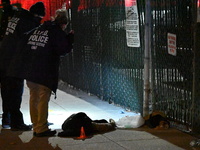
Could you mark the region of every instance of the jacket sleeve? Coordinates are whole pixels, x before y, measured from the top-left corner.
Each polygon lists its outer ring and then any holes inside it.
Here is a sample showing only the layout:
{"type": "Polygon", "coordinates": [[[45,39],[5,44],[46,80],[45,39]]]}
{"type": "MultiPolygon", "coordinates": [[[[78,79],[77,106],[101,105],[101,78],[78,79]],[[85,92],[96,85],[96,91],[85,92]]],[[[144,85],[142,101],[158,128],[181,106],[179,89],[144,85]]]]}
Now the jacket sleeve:
{"type": "Polygon", "coordinates": [[[74,37],[74,33],[69,33],[67,36],[69,43],[70,48],[71,46],[71,49],[73,49],[74,37]]]}
{"type": "Polygon", "coordinates": [[[73,47],[71,41],[70,42],[70,37],[64,32],[61,33],[60,31],[61,34],[57,35],[59,34],[57,34],[56,42],[57,41],[56,47],[55,49],[57,50],[57,54],[61,56],[63,56],[67,54],[68,53],[70,53],[73,47]]]}

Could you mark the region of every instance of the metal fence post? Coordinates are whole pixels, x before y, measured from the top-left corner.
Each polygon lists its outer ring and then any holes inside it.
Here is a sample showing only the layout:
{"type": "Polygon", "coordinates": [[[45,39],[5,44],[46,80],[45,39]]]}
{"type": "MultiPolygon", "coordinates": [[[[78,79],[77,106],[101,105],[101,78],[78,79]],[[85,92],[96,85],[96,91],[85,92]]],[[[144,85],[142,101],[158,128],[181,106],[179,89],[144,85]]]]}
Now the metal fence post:
{"type": "Polygon", "coordinates": [[[200,55],[200,37],[199,39],[200,31],[200,23],[199,18],[198,20],[200,14],[199,11],[199,1],[192,0],[193,8],[193,29],[194,41],[193,50],[194,54],[193,65],[193,87],[192,100],[191,113],[190,117],[192,125],[192,131],[194,132],[198,132],[199,134],[200,130],[199,128],[200,124],[199,122],[199,118],[200,117],[196,116],[199,111],[199,107],[200,101],[199,102],[200,96],[200,77],[199,79],[200,73],[200,59],[199,61],[200,55]]]}
{"type": "Polygon", "coordinates": [[[143,109],[143,116],[145,116],[149,114],[149,106],[150,90],[150,62],[151,46],[151,5],[150,0],[146,0],[145,7],[145,42],[144,59],[144,92],[143,109]]]}

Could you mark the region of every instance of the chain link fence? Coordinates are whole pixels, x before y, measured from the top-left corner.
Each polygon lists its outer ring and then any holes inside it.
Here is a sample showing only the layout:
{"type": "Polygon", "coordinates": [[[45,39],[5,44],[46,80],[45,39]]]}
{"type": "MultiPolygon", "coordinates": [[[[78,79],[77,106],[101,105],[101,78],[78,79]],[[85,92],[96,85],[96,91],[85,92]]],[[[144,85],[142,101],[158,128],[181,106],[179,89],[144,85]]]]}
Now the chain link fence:
{"type": "MultiPolygon", "coordinates": [[[[106,101],[119,105],[127,109],[137,112],[142,112],[143,94],[143,42],[144,38],[141,38],[141,47],[138,48],[128,47],[126,43],[126,26],[125,1],[123,0],[85,1],[73,0],[71,12],[72,20],[72,28],[75,32],[75,38],[74,49],[72,53],[66,57],[62,59],[61,68],[61,79],[74,87],[95,95],[106,101]]],[[[139,2],[139,18],[141,27],[140,27],[140,34],[144,36],[144,5],[139,2]]]]}
{"type": "MultiPolygon", "coordinates": [[[[132,111],[142,113],[143,109],[143,89],[144,85],[143,81],[144,61],[145,22],[144,18],[145,14],[145,0],[137,0],[137,4],[139,25],[140,47],[133,47],[127,46],[127,34],[126,36],[127,27],[126,22],[128,13],[126,7],[128,1],[122,0],[95,0],[91,1],[81,0],[73,0],[71,10],[71,23],[70,27],[75,31],[75,37],[74,50],[66,57],[62,58],[60,72],[60,79],[74,87],[95,95],[104,100],[121,106],[132,111]]],[[[196,130],[200,125],[199,118],[198,94],[195,94],[193,87],[199,84],[193,78],[194,44],[194,34],[195,28],[193,25],[195,19],[193,14],[195,10],[193,4],[193,0],[151,0],[152,29],[151,66],[151,92],[150,111],[154,110],[163,111],[171,121],[173,126],[188,132],[195,128],[196,130]]],[[[137,13],[131,10],[134,15],[137,13]]]]}

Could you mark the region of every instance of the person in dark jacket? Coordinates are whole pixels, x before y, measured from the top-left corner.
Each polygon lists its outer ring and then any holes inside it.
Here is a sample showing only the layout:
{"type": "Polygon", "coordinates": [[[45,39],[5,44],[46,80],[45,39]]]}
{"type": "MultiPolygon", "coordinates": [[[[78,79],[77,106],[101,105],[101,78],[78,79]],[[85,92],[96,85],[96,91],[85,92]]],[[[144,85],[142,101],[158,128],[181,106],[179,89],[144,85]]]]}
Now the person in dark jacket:
{"type": "Polygon", "coordinates": [[[116,124],[114,120],[113,119],[109,119],[109,123],[107,120],[103,119],[97,120],[93,120],[83,112],[77,112],[79,113],[75,113],[70,116],[64,121],[62,125],[62,129],[63,131],[58,133],[58,136],[63,137],[75,137],[79,136],[81,132],[81,128],[83,127],[84,131],[86,136],[90,136],[94,134],[110,132],[110,131],[114,131],[116,128],[116,124]]]}
{"type": "Polygon", "coordinates": [[[5,127],[11,126],[11,130],[31,130],[32,126],[24,124],[23,115],[21,111],[20,110],[22,98],[24,82],[24,80],[19,78],[14,77],[10,77],[7,75],[8,67],[16,53],[16,48],[18,44],[20,39],[22,38],[24,33],[40,25],[42,15],[43,16],[45,16],[45,8],[43,3],[42,2],[38,2],[31,6],[29,11],[22,8],[17,11],[16,12],[14,16],[9,20],[8,24],[0,49],[0,64],[1,92],[3,107],[2,126],[5,127]]]}
{"type": "Polygon", "coordinates": [[[60,9],[56,11],[56,16],[54,21],[46,21],[35,30],[27,34],[21,42],[18,54],[10,67],[10,76],[14,76],[26,79],[28,87],[30,91],[30,113],[31,119],[33,126],[33,135],[37,137],[48,136],[54,136],[57,131],[49,129],[48,124],[48,103],[50,99],[52,91],[56,94],[58,83],[58,76],[59,70],[60,56],[64,56],[72,50],[72,41],[70,37],[74,34],[66,34],[64,30],[69,22],[68,14],[65,9],[60,9]]]}
{"type": "Polygon", "coordinates": [[[2,8],[0,10],[0,40],[1,42],[3,38],[7,27],[8,21],[14,14],[16,10],[17,12],[17,7],[12,7],[14,6],[10,4],[10,0],[2,0],[2,5],[1,3],[2,8]]]}

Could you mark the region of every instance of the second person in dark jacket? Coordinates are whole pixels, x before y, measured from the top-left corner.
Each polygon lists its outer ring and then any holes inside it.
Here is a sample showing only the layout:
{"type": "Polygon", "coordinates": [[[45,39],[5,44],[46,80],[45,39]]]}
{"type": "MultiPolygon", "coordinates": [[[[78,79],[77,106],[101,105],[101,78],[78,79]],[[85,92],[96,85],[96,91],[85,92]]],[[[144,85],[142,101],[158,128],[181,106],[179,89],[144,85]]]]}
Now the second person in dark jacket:
{"type": "Polygon", "coordinates": [[[23,48],[19,48],[19,53],[11,66],[10,72],[10,76],[14,76],[27,79],[27,85],[30,91],[30,112],[31,120],[33,124],[33,130],[34,136],[40,137],[43,136],[52,136],[56,134],[56,131],[48,128],[48,121],[47,123],[48,115],[48,104],[52,91],[56,93],[58,82],[59,64],[60,60],[60,56],[65,55],[72,50],[72,44],[70,41],[69,36],[64,31],[66,27],[69,22],[67,10],[60,9],[56,11],[56,16],[54,21],[47,21],[45,22],[35,30],[31,32],[23,39],[21,44],[23,48]]]}

